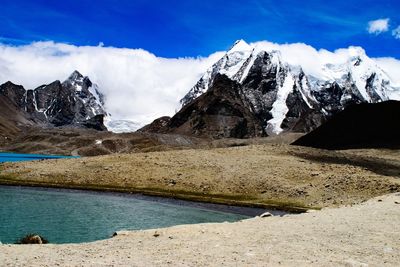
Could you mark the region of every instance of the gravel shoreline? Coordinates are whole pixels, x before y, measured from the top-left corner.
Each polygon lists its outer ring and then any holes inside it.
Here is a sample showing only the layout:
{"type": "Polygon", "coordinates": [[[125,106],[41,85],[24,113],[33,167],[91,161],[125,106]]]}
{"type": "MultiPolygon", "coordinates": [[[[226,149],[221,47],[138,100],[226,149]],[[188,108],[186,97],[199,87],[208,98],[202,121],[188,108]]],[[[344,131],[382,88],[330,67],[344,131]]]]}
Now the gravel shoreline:
{"type": "Polygon", "coordinates": [[[2,266],[398,266],[400,259],[400,192],[375,198],[360,204],[335,208],[325,208],[316,212],[280,217],[255,218],[233,223],[186,225],[167,228],[142,231],[122,232],[110,239],[91,243],[56,245],[0,245],[0,262],[2,266]]]}

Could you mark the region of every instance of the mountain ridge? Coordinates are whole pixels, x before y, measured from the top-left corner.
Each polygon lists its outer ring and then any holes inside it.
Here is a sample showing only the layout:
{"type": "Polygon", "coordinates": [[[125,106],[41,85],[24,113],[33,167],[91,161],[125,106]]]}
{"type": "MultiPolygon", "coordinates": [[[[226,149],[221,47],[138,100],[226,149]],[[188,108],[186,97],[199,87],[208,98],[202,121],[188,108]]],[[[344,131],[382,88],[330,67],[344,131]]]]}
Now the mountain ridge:
{"type": "Polygon", "coordinates": [[[293,131],[308,132],[316,128],[329,118],[346,107],[354,104],[365,103],[373,103],[396,99],[400,99],[400,89],[383,70],[379,67],[377,63],[368,57],[363,49],[359,47],[351,47],[344,51],[345,55],[329,58],[332,63],[325,59],[318,58],[309,60],[320,61],[321,69],[315,72],[306,64],[293,64],[294,60],[289,57],[290,53],[274,49],[264,44],[247,44],[244,40],[239,40],[228,50],[224,56],[208,69],[191,90],[180,101],[182,107],[190,104],[197,98],[212,88],[216,74],[222,74],[240,84],[244,99],[249,109],[262,123],[265,135],[275,135],[287,131],[293,131]]]}
{"type": "MultiPolygon", "coordinates": [[[[0,96],[7,105],[2,105],[1,115],[9,114],[11,109],[15,113],[19,114],[19,120],[13,120],[17,130],[25,126],[29,127],[31,126],[48,127],[69,126],[89,128],[93,128],[99,130],[106,130],[103,121],[103,117],[107,114],[104,108],[104,102],[103,97],[99,91],[97,85],[92,83],[88,77],[81,74],[75,70],[63,83],[57,80],[49,84],[42,85],[34,89],[25,89],[22,85],[17,85],[9,81],[0,86],[0,96]]],[[[9,118],[2,118],[3,123],[8,120],[8,126],[10,123],[9,118]]]]}

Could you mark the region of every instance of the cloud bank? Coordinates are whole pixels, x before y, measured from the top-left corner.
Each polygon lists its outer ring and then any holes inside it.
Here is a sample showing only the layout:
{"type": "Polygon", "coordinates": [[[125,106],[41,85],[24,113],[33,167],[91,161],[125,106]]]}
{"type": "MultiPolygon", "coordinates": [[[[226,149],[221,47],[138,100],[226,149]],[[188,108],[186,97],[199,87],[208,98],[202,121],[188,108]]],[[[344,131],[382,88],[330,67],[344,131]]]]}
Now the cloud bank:
{"type": "Polygon", "coordinates": [[[113,119],[126,119],[145,124],[160,116],[167,115],[173,115],[180,99],[197,81],[204,71],[223,55],[219,52],[204,58],[184,58],[170,59],[157,57],[153,54],[141,49],[128,49],[98,46],[79,46],[50,42],[38,42],[23,46],[16,46],[0,45],[0,84],[9,81],[22,85],[29,90],[56,80],[65,80],[75,69],[87,76],[94,82],[98,84],[102,93],[106,96],[106,109],[112,115],[113,119]]]}
{"type": "MultiPolygon", "coordinates": [[[[365,50],[362,47],[352,46],[345,48],[338,49],[332,52],[325,49],[320,49],[318,50],[311,46],[303,43],[283,44],[278,44],[266,41],[252,43],[251,46],[257,49],[269,51],[279,50],[284,60],[291,65],[296,66],[301,66],[305,73],[317,77],[329,79],[329,77],[324,77],[325,74],[323,70],[324,65],[331,64],[337,65],[344,64],[352,57],[366,54],[365,50]]],[[[395,87],[400,87],[400,60],[389,57],[383,58],[372,58],[378,65],[382,69],[387,73],[393,82],[395,87]]]]}
{"type": "Polygon", "coordinates": [[[400,26],[399,26],[393,30],[392,33],[392,34],[396,39],[400,39],[400,26]]]}
{"type": "Polygon", "coordinates": [[[400,60],[395,59],[390,57],[385,57],[387,58],[374,58],[374,59],[378,64],[388,75],[394,83],[393,85],[396,87],[400,88],[400,60]]]}
{"type": "Polygon", "coordinates": [[[385,19],[380,19],[371,21],[368,23],[368,27],[367,29],[370,34],[376,34],[376,35],[380,34],[389,30],[389,23],[390,19],[388,18],[383,18],[385,19]]]}
{"type": "MultiPolygon", "coordinates": [[[[179,101],[192,87],[207,69],[222,56],[224,52],[218,52],[203,58],[160,58],[149,52],[141,49],[128,49],[98,46],[79,46],[50,42],[39,42],[23,46],[13,46],[0,44],[0,84],[9,80],[30,89],[49,83],[55,80],[65,80],[75,69],[90,77],[93,82],[98,84],[102,92],[106,97],[106,108],[115,120],[131,120],[142,125],[150,122],[156,118],[166,115],[173,115],[179,106],[179,101]]],[[[300,65],[307,74],[318,76],[322,75],[322,66],[328,63],[337,64],[344,63],[350,56],[365,52],[361,47],[351,47],[344,49],[339,49],[333,52],[323,49],[317,50],[311,46],[302,43],[288,44],[279,44],[263,41],[252,44],[266,50],[280,50],[284,58],[288,60],[290,65],[300,65]]],[[[379,58],[374,59],[384,71],[386,71],[396,84],[400,87],[400,61],[393,58],[379,58]]]]}

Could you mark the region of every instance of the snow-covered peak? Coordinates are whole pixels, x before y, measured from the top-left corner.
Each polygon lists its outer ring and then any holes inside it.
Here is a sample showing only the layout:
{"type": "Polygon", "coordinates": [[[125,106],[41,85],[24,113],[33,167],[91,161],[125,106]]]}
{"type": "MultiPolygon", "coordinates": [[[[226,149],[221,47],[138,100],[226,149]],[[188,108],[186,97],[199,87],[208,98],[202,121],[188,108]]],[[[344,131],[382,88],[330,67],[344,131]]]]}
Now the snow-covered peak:
{"type": "Polygon", "coordinates": [[[367,83],[373,83],[378,95],[383,99],[387,99],[386,90],[393,92],[390,78],[378,65],[375,61],[367,56],[365,51],[362,47],[352,46],[346,49],[342,49],[334,52],[313,50],[308,47],[284,45],[280,46],[269,43],[262,42],[249,44],[242,40],[238,40],[234,44],[218,62],[208,69],[201,79],[180,102],[183,106],[209,89],[216,74],[223,74],[240,83],[244,82],[257,58],[267,53],[270,59],[269,64],[275,66],[280,65],[286,68],[294,75],[299,75],[300,72],[306,76],[310,83],[311,89],[318,91],[322,84],[335,82],[342,86],[352,80],[365,101],[371,102],[370,92],[367,92],[367,83]],[[302,48],[305,52],[303,56],[302,52],[302,48]]]}
{"type": "MultiPolygon", "coordinates": [[[[364,100],[368,102],[374,102],[371,96],[371,93],[376,93],[382,100],[387,100],[390,98],[386,91],[392,90],[390,77],[380,68],[377,62],[368,57],[363,49],[359,47],[350,47],[348,50],[348,54],[345,62],[337,64],[326,63],[322,68],[323,75],[316,77],[321,81],[335,82],[340,85],[343,86],[350,81],[354,84],[364,100]],[[373,92],[372,91],[368,92],[368,87],[374,88],[373,92]]],[[[314,88],[316,91],[318,88],[314,88]]]]}
{"type": "Polygon", "coordinates": [[[88,76],[83,76],[79,71],[75,70],[61,85],[74,93],[75,99],[84,104],[88,109],[87,115],[87,119],[99,114],[105,115],[107,114],[104,107],[104,101],[103,96],[100,92],[98,85],[91,82],[88,76]]]}
{"type": "Polygon", "coordinates": [[[80,71],[74,70],[71,75],[66,79],[68,80],[72,80],[70,81],[77,80],[83,80],[84,76],[79,72],[80,71]]]}
{"type": "Polygon", "coordinates": [[[253,49],[248,43],[241,39],[239,40],[237,40],[234,44],[228,51],[227,53],[229,54],[234,52],[238,52],[249,51],[253,49]]]}
{"type": "Polygon", "coordinates": [[[355,46],[350,46],[348,49],[349,56],[353,58],[358,58],[356,57],[363,58],[367,57],[365,50],[361,47],[355,46]]]}
{"type": "Polygon", "coordinates": [[[78,92],[79,92],[85,89],[86,87],[86,89],[92,85],[90,79],[89,81],[88,77],[84,77],[79,71],[75,70],[63,83],[63,84],[68,85],[73,88],[78,92]]]}
{"type": "Polygon", "coordinates": [[[210,68],[206,72],[199,81],[180,102],[184,105],[196,98],[208,90],[217,74],[222,74],[233,80],[241,83],[244,81],[252,67],[256,59],[262,57],[267,53],[270,60],[270,65],[276,66],[283,64],[281,52],[278,50],[265,51],[262,47],[248,44],[242,40],[238,40],[225,55],[210,68]]]}

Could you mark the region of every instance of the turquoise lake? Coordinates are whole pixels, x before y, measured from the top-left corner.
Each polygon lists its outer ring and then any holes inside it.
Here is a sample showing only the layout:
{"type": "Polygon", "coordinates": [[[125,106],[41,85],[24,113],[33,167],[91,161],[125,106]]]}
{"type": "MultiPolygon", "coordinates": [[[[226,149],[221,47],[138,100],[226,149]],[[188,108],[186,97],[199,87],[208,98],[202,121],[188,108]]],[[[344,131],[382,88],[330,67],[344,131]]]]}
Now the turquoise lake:
{"type": "Polygon", "coordinates": [[[115,231],[124,230],[133,230],[157,228],[183,224],[188,224],[212,222],[233,222],[259,214],[265,210],[199,203],[127,194],[101,193],[86,191],[4,186],[0,186],[0,243],[12,243],[29,233],[37,233],[45,237],[51,243],[73,243],[86,242],[109,238],[115,231]]]}
{"type": "Polygon", "coordinates": [[[70,158],[77,158],[75,157],[64,156],[50,155],[28,154],[12,153],[6,153],[0,152],[0,163],[5,162],[9,162],[28,161],[34,160],[51,159],[70,158]]]}

